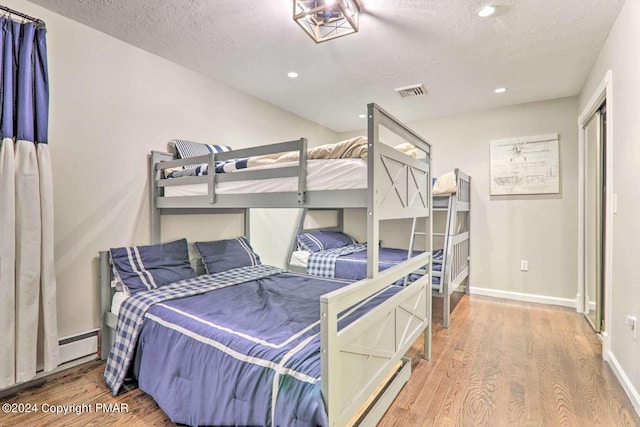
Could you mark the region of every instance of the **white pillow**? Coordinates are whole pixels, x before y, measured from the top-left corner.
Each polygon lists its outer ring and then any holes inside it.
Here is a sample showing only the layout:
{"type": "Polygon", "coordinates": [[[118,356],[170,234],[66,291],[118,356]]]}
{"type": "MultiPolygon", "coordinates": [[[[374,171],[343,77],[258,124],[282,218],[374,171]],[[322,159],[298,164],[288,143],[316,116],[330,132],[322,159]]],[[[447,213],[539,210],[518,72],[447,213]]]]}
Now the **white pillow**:
{"type": "Polygon", "coordinates": [[[457,191],[456,178],[454,172],[449,172],[439,177],[434,184],[432,194],[434,195],[456,193],[457,191]]]}

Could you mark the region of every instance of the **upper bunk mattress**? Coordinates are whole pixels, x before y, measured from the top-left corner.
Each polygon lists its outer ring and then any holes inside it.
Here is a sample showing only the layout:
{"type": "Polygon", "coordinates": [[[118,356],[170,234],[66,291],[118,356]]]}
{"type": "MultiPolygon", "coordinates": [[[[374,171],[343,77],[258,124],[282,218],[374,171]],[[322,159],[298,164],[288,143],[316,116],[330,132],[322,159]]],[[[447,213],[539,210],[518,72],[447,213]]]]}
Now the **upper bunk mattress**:
{"type": "MultiPolygon", "coordinates": [[[[359,158],[355,159],[311,160],[307,161],[307,179],[306,183],[307,191],[332,190],[362,189],[367,187],[367,165],[365,161],[359,158]]],[[[298,191],[298,177],[285,177],[283,178],[259,179],[217,183],[215,188],[216,194],[235,194],[281,192],[287,192],[298,191]]],[[[165,187],[165,197],[206,195],[208,188],[207,183],[172,186],[165,187]]],[[[299,162],[289,162],[272,165],[250,168],[230,173],[239,174],[249,171],[272,169],[289,166],[296,166],[299,162]]]]}

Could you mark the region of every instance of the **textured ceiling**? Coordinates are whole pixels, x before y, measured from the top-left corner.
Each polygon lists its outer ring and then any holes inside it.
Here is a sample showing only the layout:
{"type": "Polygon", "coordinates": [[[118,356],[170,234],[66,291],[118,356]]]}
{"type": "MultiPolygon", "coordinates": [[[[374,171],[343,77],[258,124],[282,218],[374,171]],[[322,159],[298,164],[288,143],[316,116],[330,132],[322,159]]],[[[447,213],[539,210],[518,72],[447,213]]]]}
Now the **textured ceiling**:
{"type": "Polygon", "coordinates": [[[375,102],[402,120],[409,121],[501,106],[574,95],[578,93],[622,5],[624,0],[370,0],[362,0],[366,13],[361,15],[359,33],[316,45],[292,20],[292,0],[30,0],[46,8],[249,93],[282,108],[338,131],[362,128],[365,123],[357,115],[365,112],[367,103],[375,102]],[[401,99],[394,88],[423,82],[427,94],[421,97],[401,99]],[[499,5],[498,13],[489,18],[479,19],[474,12],[487,3],[499,5]],[[509,89],[499,96],[492,91],[501,85],[509,89]],[[296,80],[287,78],[289,70],[300,74],[296,80]]]}

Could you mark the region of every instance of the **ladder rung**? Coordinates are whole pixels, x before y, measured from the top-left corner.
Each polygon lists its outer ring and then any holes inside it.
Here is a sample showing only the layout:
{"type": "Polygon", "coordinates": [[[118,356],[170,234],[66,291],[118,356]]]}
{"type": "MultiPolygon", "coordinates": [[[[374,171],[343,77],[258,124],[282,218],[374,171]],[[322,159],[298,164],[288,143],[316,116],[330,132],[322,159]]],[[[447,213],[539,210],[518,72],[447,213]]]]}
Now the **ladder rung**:
{"type": "Polygon", "coordinates": [[[433,263],[436,264],[442,264],[443,262],[443,260],[439,259],[432,259],[433,263]]]}
{"type": "Polygon", "coordinates": [[[448,208],[432,208],[433,211],[448,211],[448,208]]]}
{"type": "Polygon", "coordinates": [[[412,234],[417,235],[425,235],[428,233],[424,232],[417,232],[417,231],[412,234]]]}
{"type": "Polygon", "coordinates": [[[446,236],[446,233],[431,233],[435,236],[446,236]]]}

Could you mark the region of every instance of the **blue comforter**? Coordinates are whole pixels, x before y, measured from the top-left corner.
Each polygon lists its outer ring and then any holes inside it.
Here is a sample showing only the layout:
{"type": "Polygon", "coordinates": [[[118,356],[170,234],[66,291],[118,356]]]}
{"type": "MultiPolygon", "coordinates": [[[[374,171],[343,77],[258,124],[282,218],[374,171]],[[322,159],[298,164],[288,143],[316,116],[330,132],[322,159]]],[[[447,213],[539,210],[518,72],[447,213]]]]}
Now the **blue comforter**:
{"type": "MultiPolygon", "coordinates": [[[[337,249],[333,249],[311,253],[306,271],[310,274],[326,277],[359,280],[367,277],[367,259],[366,244],[354,244],[337,249]]],[[[379,261],[378,263],[379,271],[383,271],[407,260],[408,251],[403,249],[379,247],[379,261]]],[[[421,276],[418,274],[411,274],[408,280],[413,281],[417,280],[421,276]]],[[[435,251],[433,254],[434,258],[442,259],[442,251],[435,251]]],[[[432,270],[440,271],[442,265],[433,263],[432,270]]],[[[432,277],[432,284],[439,284],[439,277],[432,277]]],[[[423,251],[414,251],[413,256],[419,255],[423,251]]],[[[401,278],[396,284],[400,285],[404,282],[401,278]]]]}
{"type": "MultiPolygon", "coordinates": [[[[320,389],[320,340],[319,303],[321,295],[346,285],[349,281],[325,279],[287,272],[277,273],[268,270],[262,277],[200,294],[158,302],[149,307],[140,328],[135,357],[139,387],[152,396],[174,422],[196,425],[249,425],[314,426],[328,424],[320,389]]],[[[391,286],[366,303],[350,308],[341,314],[340,328],[353,321],[377,304],[401,289],[391,286]]],[[[245,275],[257,267],[238,268],[245,275]]]]}
{"type": "MultiPolygon", "coordinates": [[[[354,280],[359,280],[367,277],[367,248],[366,244],[355,244],[345,246],[340,248],[332,249],[311,253],[307,267],[307,273],[321,277],[338,278],[354,280]]],[[[408,250],[380,247],[379,250],[379,272],[387,269],[407,260],[408,250]]],[[[418,279],[421,276],[417,274],[411,274],[408,280],[413,281],[418,279]]],[[[423,251],[414,251],[414,256],[420,255],[423,251]]],[[[404,282],[401,278],[396,284],[400,285],[404,282]]]]}
{"type": "MultiPolygon", "coordinates": [[[[367,277],[367,251],[357,252],[341,256],[336,260],[335,271],[335,277],[355,280],[367,277]]],[[[379,272],[387,269],[407,260],[407,250],[381,247],[379,250],[379,272]]],[[[421,254],[421,251],[414,251],[413,256],[421,254]]]]}

